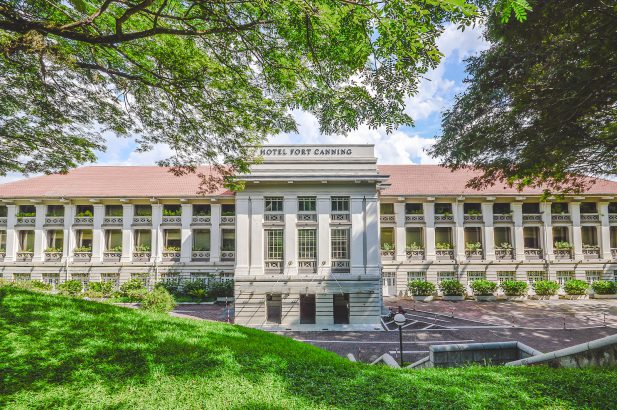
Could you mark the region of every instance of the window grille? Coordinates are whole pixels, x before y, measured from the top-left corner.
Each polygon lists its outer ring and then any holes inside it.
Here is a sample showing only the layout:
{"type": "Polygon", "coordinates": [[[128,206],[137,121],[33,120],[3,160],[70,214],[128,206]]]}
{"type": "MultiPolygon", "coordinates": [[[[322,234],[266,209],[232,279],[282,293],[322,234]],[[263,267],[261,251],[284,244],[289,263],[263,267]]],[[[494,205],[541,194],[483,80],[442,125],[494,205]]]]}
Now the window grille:
{"type": "Polygon", "coordinates": [[[314,197],[298,197],[298,211],[301,212],[315,212],[316,210],[316,198],[314,197]]]}
{"type": "Polygon", "coordinates": [[[407,280],[408,282],[416,280],[427,281],[427,279],[426,272],[407,272],[407,280]]]}
{"type": "Polygon", "coordinates": [[[572,271],[557,271],[557,281],[562,288],[568,280],[570,280],[574,279],[574,272],[572,271]]]}
{"type": "Polygon", "coordinates": [[[342,197],[336,196],[331,198],[331,208],[332,212],[349,212],[349,197],[342,197]]]}
{"type": "Polygon", "coordinates": [[[527,273],[527,278],[529,285],[533,285],[536,281],[543,280],[547,280],[548,276],[546,272],[544,271],[530,271],[528,272],[527,273]]]}
{"type": "Polygon", "coordinates": [[[283,212],[283,197],[266,197],[265,200],[265,212],[283,212]]]}
{"type": "Polygon", "coordinates": [[[499,285],[500,285],[505,281],[515,281],[516,279],[516,272],[514,271],[498,271],[497,274],[497,280],[499,285]]]}
{"type": "Polygon", "coordinates": [[[298,232],[298,241],[299,259],[303,260],[308,259],[317,259],[317,231],[314,229],[300,229],[298,232]]]}
{"type": "Polygon", "coordinates": [[[471,272],[467,272],[467,282],[469,286],[473,281],[478,280],[486,280],[486,273],[483,271],[469,271],[471,272]]]}
{"type": "Polygon", "coordinates": [[[283,259],[284,240],[283,233],[283,229],[270,229],[266,231],[266,260],[278,260],[283,259]]]}
{"type": "Polygon", "coordinates": [[[337,260],[344,260],[349,259],[349,229],[332,229],[331,234],[331,253],[332,259],[337,260]]]}

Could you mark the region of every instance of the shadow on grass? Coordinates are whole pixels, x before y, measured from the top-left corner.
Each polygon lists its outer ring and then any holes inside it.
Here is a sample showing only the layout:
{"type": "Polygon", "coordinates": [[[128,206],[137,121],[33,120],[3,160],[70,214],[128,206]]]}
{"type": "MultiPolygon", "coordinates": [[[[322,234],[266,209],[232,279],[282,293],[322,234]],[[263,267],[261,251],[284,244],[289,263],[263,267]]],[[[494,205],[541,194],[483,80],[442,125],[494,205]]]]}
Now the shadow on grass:
{"type": "Polygon", "coordinates": [[[66,397],[68,391],[80,392],[103,389],[99,399],[115,403],[115,407],[130,407],[137,399],[142,406],[163,407],[280,408],[333,406],[345,408],[399,408],[540,407],[544,406],[579,407],[587,406],[609,408],[614,404],[611,392],[617,391],[617,370],[557,370],[541,368],[475,368],[415,371],[403,371],[352,363],[332,353],[279,336],[244,327],[150,314],[105,304],[0,287],[0,404],[21,404],[28,408],[28,403],[78,406],[80,398],[66,397]],[[126,396],[127,385],[136,397],[126,396]]]}

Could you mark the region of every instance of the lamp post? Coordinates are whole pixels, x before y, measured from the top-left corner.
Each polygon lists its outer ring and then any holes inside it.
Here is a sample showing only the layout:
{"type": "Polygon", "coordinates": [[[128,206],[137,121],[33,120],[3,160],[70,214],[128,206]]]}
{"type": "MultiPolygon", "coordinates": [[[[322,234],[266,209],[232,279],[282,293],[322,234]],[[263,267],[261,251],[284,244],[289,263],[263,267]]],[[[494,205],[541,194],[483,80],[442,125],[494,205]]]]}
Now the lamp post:
{"type": "Polygon", "coordinates": [[[397,326],[398,326],[399,332],[400,354],[400,364],[402,368],[403,366],[403,348],[402,331],[402,327],[406,322],[406,318],[404,314],[398,313],[394,316],[394,321],[397,326]]]}

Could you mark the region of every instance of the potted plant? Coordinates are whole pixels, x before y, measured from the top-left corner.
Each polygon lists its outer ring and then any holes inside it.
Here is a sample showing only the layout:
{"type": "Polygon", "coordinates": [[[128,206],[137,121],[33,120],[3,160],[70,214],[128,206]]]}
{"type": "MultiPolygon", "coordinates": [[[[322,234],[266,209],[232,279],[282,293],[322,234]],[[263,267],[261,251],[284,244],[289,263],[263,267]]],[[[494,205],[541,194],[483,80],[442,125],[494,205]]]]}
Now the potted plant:
{"type": "Polygon", "coordinates": [[[92,211],[88,210],[85,210],[76,214],[77,217],[93,217],[93,215],[92,211]]]}
{"type": "Polygon", "coordinates": [[[510,301],[521,301],[525,299],[527,294],[528,288],[528,284],[524,281],[507,280],[502,282],[500,286],[506,296],[506,299],[510,301]]]}
{"type": "Polygon", "coordinates": [[[419,301],[425,302],[433,300],[433,295],[436,290],[436,288],[434,284],[430,282],[422,280],[413,280],[408,283],[408,288],[414,300],[419,301]]]}
{"type": "Polygon", "coordinates": [[[617,299],[617,283],[612,281],[608,281],[600,280],[601,281],[596,281],[592,284],[593,296],[594,299],[617,299]]]}
{"type": "Polygon", "coordinates": [[[452,244],[450,243],[436,243],[436,249],[439,250],[448,250],[452,249],[452,244]]]}
{"type": "Polygon", "coordinates": [[[563,298],[570,299],[582,299],[587,297],[587,291],[590,285],[586,281],[574,279],[565,282],[564,286],[564,290],[566,294],[563,298]]]}
{"type": "Polygon", "coordinates": [[[572,249],[572,246],[569,242],[565,241],[558,241],[554,243],[554,245],[555,249],[562,250],[568,250],[572,249]]]}
{"type": "Polygon", "coordinates": [[[495,292],[497,288],[497,283],[483,279],[479,279],[471,282],[470,286],[477,301],[495,301],[496,299],[495,292]]]}
{"type": "Polygon", "coordinates": [[[480,216],[482,214],[480,210],[474,209],[470,209],[467,213],[467,215],[472,216],[480,216]]]}
{"type": "Polygon", "coordinates": [[[535,293],[532,297],[532,299],[538,300],[542,300],[557,299],[557,293],[560,287],[558,283],[554,281],[546,280],[539,280],[534,282],[532,286],[535,293]]]}
{"type": "Polygon", "coordinates": [[[443,295],[443,300],[452,301],[461,301],[465,299],[465,289],[463,285],[457,280],[453,279],[448,279],[440,281],[439,287],[443,295]]]}
{"type": "Polygon", "coordinates": [[[407,244],[406,249],[408,251],[418,251],[423,250],[423,247],[419,245],[415,242],[414,242],[410,244],[407,244]]]}

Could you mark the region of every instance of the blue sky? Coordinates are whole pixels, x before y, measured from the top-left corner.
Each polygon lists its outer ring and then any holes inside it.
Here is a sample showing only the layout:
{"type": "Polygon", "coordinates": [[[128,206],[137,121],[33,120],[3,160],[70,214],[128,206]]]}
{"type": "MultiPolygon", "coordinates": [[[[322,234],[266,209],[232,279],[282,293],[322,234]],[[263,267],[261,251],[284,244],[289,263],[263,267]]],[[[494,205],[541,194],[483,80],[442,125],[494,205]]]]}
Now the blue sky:
{"type": "MultiPolygon", "coordinates": [[[[313,144],[326,143],[370,143],[376,145],[376,153],[380,163],[394,164],[411,163],[434,163],[438,160],[428,156],[424,149],[434,142],[434,137],[439,134],[442,110],[452,104],[455,95],[463,90],[464,66],[463,59],[479,52],[488,46],[481,36],[482,28],[478,27],[461,32],[452,25],[448,25],[438,40],[438,47],[445,56],[439,66],[427,74],[420,84],[418,94],[408,99],[406,103],[406,110],[414,120],[415,127],[402,127],[390,134],[383,129],[372,130],[364,126],[346,136],[338,135],[320,135],[316,119],[310,114],[300,111],[293,113],[298,123],[298,134],[283,134],[270,138],[269,143],[309,143],[313,144]]],[[[171,151],[165,146],[157,146],[152,151],[141,153],[134,152],[135,144],[129,139],[111,137],[107,139],[107,151],[98,153],[97,165],[152,165],[157,160],[167,157],[171,151]]],[[[0,177],[0,183],[20,179],[22,175],[12,174],[4,178],[0,177]]]]}

